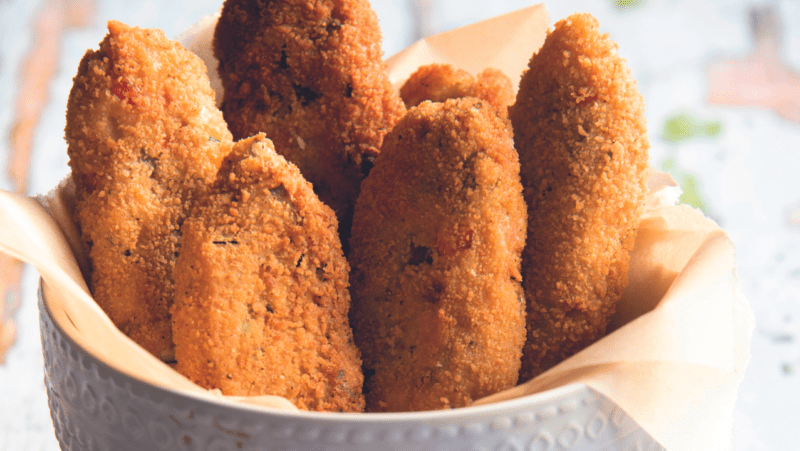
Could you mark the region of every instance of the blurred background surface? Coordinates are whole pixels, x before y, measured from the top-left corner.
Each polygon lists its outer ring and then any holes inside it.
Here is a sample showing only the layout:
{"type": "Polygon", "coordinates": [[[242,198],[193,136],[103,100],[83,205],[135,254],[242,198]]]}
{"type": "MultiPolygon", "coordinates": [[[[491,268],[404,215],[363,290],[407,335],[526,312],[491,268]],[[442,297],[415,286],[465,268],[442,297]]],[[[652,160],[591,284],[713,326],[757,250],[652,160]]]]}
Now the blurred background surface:
{"type": "MultiPolygon", "coordinates": [[[[738,274],[756,317],[751,360],[736,406],[733,439],[734,451],[796,449],[800,440],[795,411],[800,403],[800,1],[712,0],[564,0],[546,4],[552,23],[578,10],[592,13],[620,47],[646,100],[653,167],[669,171],[685,191],[681,201],[701,209],[728,232],[737,246],[738,274]]],[[[170,38],[219,8],[222,0],[0,0],[0,188],[29,195],[47,192],[69,173],[63,136],[65,104],[79,60],[87,49],[96,47],[105,34],[105,22],[114,19],[142,27],[158,27],[170,38]]],[[[0,450],[57,450],[44,389],[36,303],[37,273],[0,255],[0,389],[0,450]]],[[[387,57],[420,38],[535,4],[529,1],[427,0],[372,0],[384,34],[383,48],[387,57]]]]}

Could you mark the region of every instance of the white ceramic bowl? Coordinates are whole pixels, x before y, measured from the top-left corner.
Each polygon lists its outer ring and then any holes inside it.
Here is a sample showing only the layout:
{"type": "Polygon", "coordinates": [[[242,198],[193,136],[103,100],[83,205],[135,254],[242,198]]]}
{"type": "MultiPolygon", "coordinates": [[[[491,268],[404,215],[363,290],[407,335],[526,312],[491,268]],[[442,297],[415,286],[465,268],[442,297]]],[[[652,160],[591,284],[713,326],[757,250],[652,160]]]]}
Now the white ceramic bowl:
{"type": "Polygon", "coordinates": [[[107,366],[76,345],[53,320],[39,285],[40,326],[45,366],[45,378],[51,414],[58,440],[63,451],[140,450],[382,450],[515,450],[524,451],[565,450],[662,450],[660,446],[614,403],[582,384],[574,384],[540,394],[494,404],[443,411],[391,414],[356,414],[272,411],[262,407],[216,402],[142,382],[107,366]]]}

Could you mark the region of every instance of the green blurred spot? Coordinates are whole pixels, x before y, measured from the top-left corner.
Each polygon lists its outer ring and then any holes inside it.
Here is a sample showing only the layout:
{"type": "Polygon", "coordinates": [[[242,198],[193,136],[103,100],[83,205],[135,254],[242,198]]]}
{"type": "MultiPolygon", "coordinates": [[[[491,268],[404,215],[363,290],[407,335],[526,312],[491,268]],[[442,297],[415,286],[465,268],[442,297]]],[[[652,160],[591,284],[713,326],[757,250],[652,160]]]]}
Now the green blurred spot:
{"type": "Polygon", "coordinates": [[[794,366],[790,363],[783,363],[781,368],[783,373],[786,375],[792,375],[794,372],[794,366]]]}
{"type": "Polygon", "coordinates": [[[622,9],[628,9],[634,7],[639,6],[644,3],[644,0],[612,0],[612,2],[617,8],[622,9]]]}
{"type": "Polygon", "coordinates": [[[720,121],[714,121],[705,123],[705,135],[708,137],[716,137],[721,133],[722,129],[722,125],[720,121]]]}
{"type": "Polygon", "coordinates": [[[669,118],[665,123],[663,135],[667,141],[678,141],[691,138],[694,134],[692,118],[686,114],[680,114],[669,118]]]}
{"type": "Polygon", "coordinates": [[[673,157],[669,157],[662,161],[662,162],[660,166],[662,171],[672,173],[677,167],[677,163],[675,158],[673,157]]]}
{"type": "Polygon", "coordinates": [[[666,141],[673,142],[678,142],[701,137],[711,138],[719,135],[722,131],[722,123],[716,120],[706,121],[696,118],[686,113],[682,113],[671,116],[667,119],[663,128],[662,136],[666,141]]]}
{"type": "Polygon", "coordinates": [[[680,198],[680,202],[694,207],[699,209],[705,213],[708,213],[708,209],[699,192],[697,179],[691,175],[685,174],[680,179],[680,185],[683,192],[680,198]]]}
{"type": "MultiPolygon", "coordinates": [[[[720,120],[703,120],[684,112],[669,117],[664,124],[662,134],[663,139],[669,142],[678,143],[697,138],[711,138],[719,136],[724,129],[720,120]]],[[[673,155],[662,161],[661,166],[662,170],[670,173],[676,181],[678,181],[683,192],[680,198],[681,203],[687,204],[699,209],[709,215],[709,207],[701,195],[700,182],[696,175],[684,171],[678,164],[676,157],[673,155]]]]}
{"type": "Polygon", "coordinates": [[[660,167],[661,171],[669,172],[679,184],[682,191],[682,196],[678,199],[681,203],[689,205],[699,209],[708,215],[710,211],[707,204],[701,195],[698,179],[692,174],[684,172],[678,165],[675,157],[668,157],[661,162],[660,167]]]}

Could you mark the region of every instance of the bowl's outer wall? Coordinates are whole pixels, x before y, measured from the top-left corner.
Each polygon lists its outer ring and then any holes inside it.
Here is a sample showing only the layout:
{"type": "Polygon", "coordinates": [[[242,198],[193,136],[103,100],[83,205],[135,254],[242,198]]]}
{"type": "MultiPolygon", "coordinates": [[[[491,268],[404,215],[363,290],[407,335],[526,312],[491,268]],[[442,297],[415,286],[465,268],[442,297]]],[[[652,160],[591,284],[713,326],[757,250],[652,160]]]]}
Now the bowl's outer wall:
{"type": "Polygon", "coordinates": [[[58,440],[63,451],[148,450],[381,450],[511,450],[528,451],[561,450],[663,450],[661,446],[610,400],[584,386],[575,387],[556,396],[533,396],[487,406],[409,415],[276,413],[212,402],[140,382],[98,361],[79,347],[55,324],[45,306],[39,289],[40,327],[45,367],[45,379],[51,415],[58,440]]]}

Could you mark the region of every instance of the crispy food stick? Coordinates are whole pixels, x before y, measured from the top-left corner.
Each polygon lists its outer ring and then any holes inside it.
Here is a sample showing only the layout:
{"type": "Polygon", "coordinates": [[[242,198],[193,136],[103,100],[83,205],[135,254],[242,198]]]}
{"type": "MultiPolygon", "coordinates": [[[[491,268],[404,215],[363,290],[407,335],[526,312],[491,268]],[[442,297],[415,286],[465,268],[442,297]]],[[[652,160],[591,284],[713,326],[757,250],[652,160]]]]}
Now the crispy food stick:
{"type": "Polygon", "coordinates": [[[183,247],[175,268],[176,296],[173,311],[177,370],[204,388],[220,388],[225,395],[278,395],[290,399],[299,409],[329,411],[363,411],[361,363],[349,324],[348,264],[343,256],[332,210],[320,202],[297,168],[275,152],[272,143],[263,134],[235,143],[233,152],[225,159],[212,195],[200,203],[183,225],[183,247]]]}
{"type": "Polygon", "coordinates": [[[617,53],[617,46],[608,36],[599,34],[597,21],[589,14],[575,14],[557,23],[538,53],[534,55],[521,81],[516,102],[509,110],[521,164],[521,175],[529,217],[527,242],[523,256],[523,283],[528,304],[527,313],[528,330],[520,380],[529,380],[592,343],[603,335],[627,281],[628,263],[644,201],[649,146],[644,113],[644,102],[624,61],[617,53]]]}
{"type": "Polygon", "coordinates": [[[526,213],[519,180],[518,158],[505,123],[488,103],[472,97],[438,103],[427,101],[410,110],[387,137],[375,167],[365,181],[355,211],[351,251],[353,308],[351,317],[357,344],[362,352],[366,382],[367,411],[417,411],[468,406],[473,400],[516,385],[524,336],[524,304],[520,272],[521,254],[525,237],[526,213]]]}
{"type": "Polygon", "coordinates": [[[169,311],[174,296],[172,268],[179,253],[181,238],[180,227],[195,201],[207,193],[224,156],[230,151],[231,138],[221,113],[216,107],[204,65],[198,57],[166,38],[160,30],[133,28],[112,20],[108,25],[109,32],[96,51],[87,51],[80,64],[68,101],[66,133],[72,176],[76,185],[76,218],[92,268],[90,285],[93,296],[119,329],[151,353],[165,361],[175,360],[169,311]]]}
{"type": "Polygon", "coordinates": [[[324,203],[333,208],[339,221],[342,243],[347,253],[352,210],[358,196],[361,182],[372,167],[385,135],[405,112],[402,101],[389,82],[387,68],[382,59],[381,34],[376,15],[366,0],[326,0],[310,2],[303,0],[226,0],[215,32],[214,51],[220,62],[219,71],[225,91],[222,108],[235,139],[242,139],[263,131],[275,144],[276,150],[299,168],[324,203]]]}

